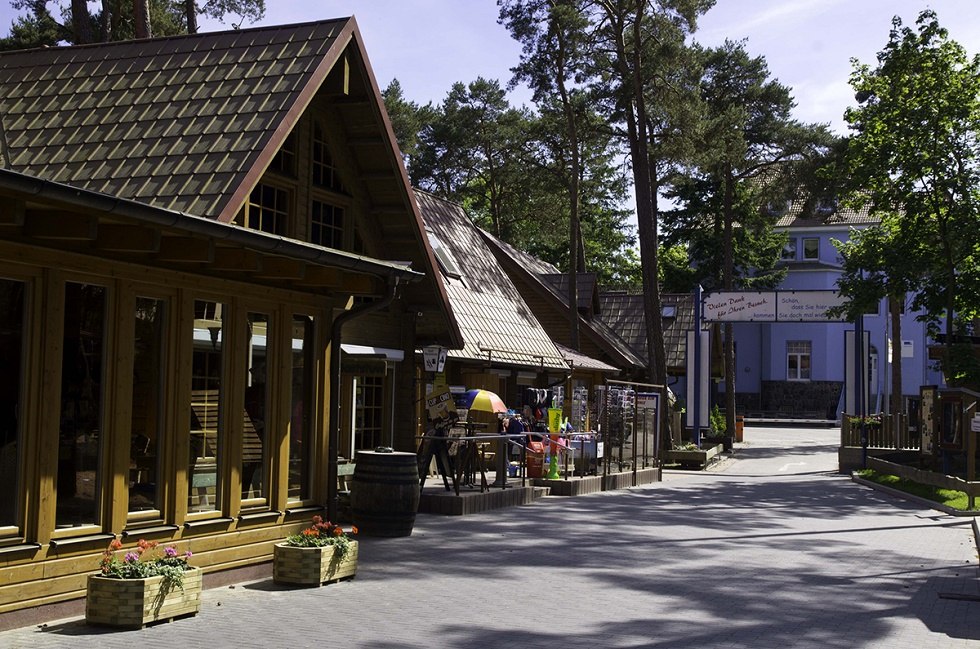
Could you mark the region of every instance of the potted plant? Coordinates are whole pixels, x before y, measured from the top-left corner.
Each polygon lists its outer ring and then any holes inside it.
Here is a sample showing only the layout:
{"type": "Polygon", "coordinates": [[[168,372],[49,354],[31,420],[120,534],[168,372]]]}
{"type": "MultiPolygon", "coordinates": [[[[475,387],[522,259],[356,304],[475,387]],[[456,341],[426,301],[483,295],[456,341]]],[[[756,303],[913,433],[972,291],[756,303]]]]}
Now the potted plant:
{"type": "Polygon", "coordinates": [[[722,444],[725,451],[731,451],[733,444],[733,436],[728,434],[726,417],[716,404],[709,413],[709,428],[705,436],[705,441],[712,446],[722,444]]]}
{"type": "Polygon", "coordinates": [[[352,527],[349,533],[340,526],[324,520],[319,516],[313,516],[313,525],[297,534],[289,536],[285,541],[276,545],[274,549],[273,576],[276,583],[303,585],[319,585],[347,578],[352,578],[357,574],[358,542],[350,537],[357,534],[357,527],[352,527]]]}
{"type": "Polygon", "coordinates": [[[197,613],[200,608],[202,571],[189,565],[190,551],[180,555],[174,546],[167,546],[157,553],[157,542],[150,542],[140,539],[135,548],[119,556],[123,543],[114,539],[103,554],[100,573],[88,576],[86,599],[86,619],[87,623],[124,627],[142,628],[148,623],[197,613]]]}

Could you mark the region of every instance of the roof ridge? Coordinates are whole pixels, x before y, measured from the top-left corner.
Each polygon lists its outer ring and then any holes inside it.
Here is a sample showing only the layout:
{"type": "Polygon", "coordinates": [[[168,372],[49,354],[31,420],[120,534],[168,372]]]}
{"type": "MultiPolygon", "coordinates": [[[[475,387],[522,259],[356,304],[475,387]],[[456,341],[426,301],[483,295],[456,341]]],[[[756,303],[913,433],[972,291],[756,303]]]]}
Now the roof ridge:
{"type": "Polygon", "coordinates": [[[346,23],[355,19],[353,15],[350,16],[286,24],[264,25],[238,29],[232,28],[215,31],[154,36],[149,38],[106,41],[90,43],[35,47],[31,48],[0,51],[0,58],[12,55],[17,55],[33,52],[67,51],[128,46],[145,43],[157,43],[175,40],[180,40],[237,34],[259,33],[265,31],[277,31],[333,23],[346,23]]]}

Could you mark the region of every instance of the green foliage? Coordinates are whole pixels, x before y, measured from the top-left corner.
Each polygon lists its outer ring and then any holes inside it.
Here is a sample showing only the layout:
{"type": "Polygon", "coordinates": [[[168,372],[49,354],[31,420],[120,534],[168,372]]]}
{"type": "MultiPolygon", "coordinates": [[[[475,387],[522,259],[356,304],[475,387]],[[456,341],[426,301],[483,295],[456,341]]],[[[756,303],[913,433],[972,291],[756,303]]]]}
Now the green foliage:
{"type": "MultiPolygon", "coordinates": [[[[11,50],[45,46],[53,46],[64,43],[72,44],[74,38],[71,5],[67,0],[11,0],[11,7],[24,13],[13,21],[9,36],[0,39],[0,50],[11,50]]],[[[135,27],[133,15],[134,0],[108,0],[99,3],[90,16],[93,39],[98,42],[127,40],[135,38],[135,27]]],[[[195,5],[197,12],[218,20],[233,17],[232,26],[236,29],[246,22],[254,22],[261,19],[265,12],[265,0],[208,0],[199,6],[195,5]]],[[[149,0],[151,32],[155,36],[169,36],[187,33],[187,0],[149,0]]]]}
{"type": "Polygon", "coordinates": [[[837,177],[845,179],[846,200],[852,207],[866,207],[882,224],[840,248],[845,259],[845,274],[841,281],[841,291],[853,301],[849,313],[859,312],[866,301],[882,295],[897,295],[915,288],[910,307],[921,311],[933,334],[944,328],[946,351],[942,364],[949,381],[971,375],[973,369],[960,367],[953,347],[980,313],[980,89],[980,56],[968,57],[964,49],[949,37],[932,10],[921,12],[914,28],[904,27],[900,19],[894,18],[888,43],[878,55],[876,68],[855,62],[851,80],[859,105],[844,113],[853,131],[837,177]]]}
{"type": "Polygon", "coordinates": [[[113,540],[104,552],[100,565],[102,576],[119,579],[142,579],[155,576],[163,576],[166,589],[183,588],[183,573],[190,568],[187,561],[192,555],[189,551],[179,556],[174,546],[165,546],[160,556],[154,552],[159,544],[140,539],[135,549],[127,552],[120,559],[118,555],[123,545],[117,540],[113,540]]]}
{"type": "Polygon", "coordinates": [[[968,511],[968,497],[964,491],[945,489],[912,481],[908,479],[889,474],[882,474],[870,469],[865,469],[854,472],[860,477],[875,483],[890,487],[946,506],[961,511],[968,511]]]}
{"type": "Polygon", "coordinates": [[[342,527],[323,520],[320,516],[314,516],[312,520],[312,526],[295,535],[288,536],[285,542],[289,545],[299,547],[320,547],[333,546],[336,554],[342,559],[347,557],[351,551],[351,544],[352,540],[349,535],[356,535],[357,531],[355,526],[348,534],[342,527]]]}
{"type": "Polygon", "coordinates": [[[718,405],[714,405],[711,410],[709,416],[709,429],[708,436],[716,438],[725,436],[728,430],[726,417],[721,411],[718,405]]]}

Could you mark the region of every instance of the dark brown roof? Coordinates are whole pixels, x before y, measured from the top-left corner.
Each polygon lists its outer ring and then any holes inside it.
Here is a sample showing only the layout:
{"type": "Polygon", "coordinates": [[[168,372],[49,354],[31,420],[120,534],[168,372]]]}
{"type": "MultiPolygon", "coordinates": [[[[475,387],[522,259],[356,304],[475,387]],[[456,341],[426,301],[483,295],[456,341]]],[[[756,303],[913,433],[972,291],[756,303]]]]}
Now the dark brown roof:
{"type": "Polygon", "coordinates": [[[563,356],[549,337],[508,276],[501,268],[461,206],[416,189],[416,198],[426,226],[448,250],[461,273],[461,278],[443,277],[452,309],[463,335],[464,345],[462,350],[450,350],[449,357],[454,358],[492,360],[496,363],[567,370],[563,356]]]}
{"type": "MultiPolygon", "coordinates": [[[[597,311],[600,307],[598,300],[597,285],[597,277],[595,273],[576,273],[576,283],[577,309],[591,315],[597,311]]],[[[542,279],[550,284],[561,294],[567,296],[569,288],[568,275],[564,273],[540,274],[542,279]]]]}
{"type": "MultiPolygon", "coordinates": [[[[636,354],[646,355],[647,351],[645,320],[644,295],[638,292],[610,291],[599,294],[602,307],[600,318],[628,344],[636,354]]],[[[684,373],[686,365],[686,331],[694,329],[694,297],[689,294],[666,294],[661,294],[661,303],[665,315],[663,319],[667,366],[669,373],[684,373]]]]}
{"type": "Polygon", "coordinates": [[[272,27],[74,47],[59,47],[0,54],[0,120],[6,139],[2,162],[6,167],[32,176],[169,209],[229,221],[245,197],[235,195],[257,163],[263,153],[276,151],[356,28],[351,18],[282,27],[272,27]]]}
{"type": "MultiPolygon", "coordinates": [[[[481,229],[480,234],[500,264],[510,273],[519,273],[533,288],[535,292],[543,298],[564,306],[563,310],[567,312],[567,278],[563,283],[546,279],[561,277],[553,266],[537,259],[525,252],[518,250],[481,229]]],[[[580,316],[579,323],[581,332],[588,336],[612,359],[618,364],[620,370],[631,372],[641,370],[647,366],[645,352],[639,353],[602,320],[598,318],[587,318],[580,316]]]]}

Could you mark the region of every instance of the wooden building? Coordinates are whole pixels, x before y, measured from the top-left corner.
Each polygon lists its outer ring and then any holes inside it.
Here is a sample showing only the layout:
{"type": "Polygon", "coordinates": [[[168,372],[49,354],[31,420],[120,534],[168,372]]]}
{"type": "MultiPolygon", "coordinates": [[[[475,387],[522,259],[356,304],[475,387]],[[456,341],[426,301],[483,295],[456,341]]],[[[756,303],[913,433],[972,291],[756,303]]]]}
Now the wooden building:
{"type": "Polygon", "coordinates": [[[426,343],[458,348],[462,342],[354,19],[306,24],[0,54],[0,545],[0,613],[79,597],[111,538],[131,545],[141,538],[175,544],[208,572],[267,561],[274,544],[335,502],[337,456],[384,444],[407,450],[415,446],[415,349],[426,343]]]}

